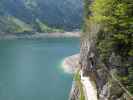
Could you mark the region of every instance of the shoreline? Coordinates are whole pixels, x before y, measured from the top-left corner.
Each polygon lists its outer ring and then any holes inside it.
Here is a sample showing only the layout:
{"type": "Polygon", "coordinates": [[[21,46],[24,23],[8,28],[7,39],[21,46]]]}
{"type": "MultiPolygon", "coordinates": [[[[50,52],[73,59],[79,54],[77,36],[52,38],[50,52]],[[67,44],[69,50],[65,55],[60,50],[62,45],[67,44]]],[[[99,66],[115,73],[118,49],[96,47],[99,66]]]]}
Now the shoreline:
{"type": "Polygon", "coordinates": [[[98,100],[97,95],[96,87],[94,86],[92,80],[91,81],[90,77],[87,77],[83,76],[83,72],[82,71],[80,72],[81,78],[81,82],[83,86],[84,93],[87,100],[98,100]]]}
{"type": "Polygon", "coordinates": [[[30,34],[18,34],[20,33],[16,34],[5,34],[7,35],[3,34],[5,35],[0,35],[0,39],[26,39],[24,38],[28,39],[41,38],[69,38],[73,37],[78,38],[80,37],[80,33],[82,32],[66,32],[62,33],[56,32],[52,32],[54,33],[37,33],[29,35],[30,34]]]}
{"type": "Polygon", "coordinates": [[[65,58],[62,62],[62,67],[64,71],[65,72],[71,74],[73,74],[77,71],[80,57],[80,54],[76,54],[65,58]]]}

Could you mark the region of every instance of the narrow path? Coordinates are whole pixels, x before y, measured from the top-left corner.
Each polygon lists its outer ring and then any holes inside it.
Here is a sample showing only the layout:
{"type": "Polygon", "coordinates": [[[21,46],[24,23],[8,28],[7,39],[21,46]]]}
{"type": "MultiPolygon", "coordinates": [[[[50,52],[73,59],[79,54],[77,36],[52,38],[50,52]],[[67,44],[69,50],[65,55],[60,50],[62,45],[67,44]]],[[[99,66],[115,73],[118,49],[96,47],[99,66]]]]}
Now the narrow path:
{"type": "Polygon", "coordinates": [[[81,82],[83,85],[85,95],[86,99],[87,100],[98,100],[97,97],[97,92],[94,86],[89,78],[90,77],[83,77],[82,74],[82,70],[81,73],[81,82]]]}

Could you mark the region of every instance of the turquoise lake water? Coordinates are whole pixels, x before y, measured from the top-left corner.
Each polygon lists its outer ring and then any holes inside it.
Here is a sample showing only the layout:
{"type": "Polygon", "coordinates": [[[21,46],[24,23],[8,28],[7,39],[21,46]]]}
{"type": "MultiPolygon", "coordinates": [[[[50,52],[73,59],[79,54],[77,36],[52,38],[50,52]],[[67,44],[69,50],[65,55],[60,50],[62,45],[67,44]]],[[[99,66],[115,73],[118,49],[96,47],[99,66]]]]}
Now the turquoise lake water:
{"type": "Polygon", "coordinates": [[[29,39],[31,40],[25,39],[4,40],[0,40],[0,100],[68,100],[68,98],[72,83],[72,76],[66,73],[65,74],[63,70],[61,67],[61,63],[64,58],[72,55],[79,52],[79,39],[75,38],[46,38],[44,39],[29,39]]]}

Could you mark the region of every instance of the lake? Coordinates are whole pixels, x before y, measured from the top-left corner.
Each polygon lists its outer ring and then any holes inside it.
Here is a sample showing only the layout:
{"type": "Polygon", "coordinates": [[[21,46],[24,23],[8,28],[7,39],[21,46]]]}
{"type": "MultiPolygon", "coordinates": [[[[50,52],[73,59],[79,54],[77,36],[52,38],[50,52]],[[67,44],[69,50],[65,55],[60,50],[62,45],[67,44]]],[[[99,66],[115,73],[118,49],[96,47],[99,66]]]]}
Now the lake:
{"type": "Polygon", "coordinates": [[[0,100],[68,100],[68,98],[72,83],[72,76],[64,72],[61,66],[62,61],[65,57],[70,56],[79,52],[79,39],[77,38],[46,38],[44,39],[24,39],[4,40],[0,40],[0,100]]]}

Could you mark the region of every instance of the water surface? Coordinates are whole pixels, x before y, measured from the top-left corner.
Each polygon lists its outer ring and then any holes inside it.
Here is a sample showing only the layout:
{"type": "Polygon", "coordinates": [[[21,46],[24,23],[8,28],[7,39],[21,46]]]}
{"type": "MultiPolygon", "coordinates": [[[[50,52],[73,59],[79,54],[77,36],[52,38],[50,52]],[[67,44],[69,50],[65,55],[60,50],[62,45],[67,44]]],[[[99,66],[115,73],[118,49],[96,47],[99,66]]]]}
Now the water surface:
{"type": "Polygon", "coordinates": [[[16,40],[18,39],[12,40],[0,40],[0,100],[68,100],[68,98],[69,92],[71,87],[72,79],[71,75],[65,74],[61,68],[61,61],[66,57],[74,54],[79,52],[79,40],[76,38],[47,38],[45,39],[29,39],[31,40],[26,39],[16,40]]]}

